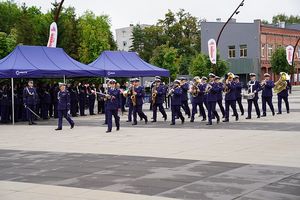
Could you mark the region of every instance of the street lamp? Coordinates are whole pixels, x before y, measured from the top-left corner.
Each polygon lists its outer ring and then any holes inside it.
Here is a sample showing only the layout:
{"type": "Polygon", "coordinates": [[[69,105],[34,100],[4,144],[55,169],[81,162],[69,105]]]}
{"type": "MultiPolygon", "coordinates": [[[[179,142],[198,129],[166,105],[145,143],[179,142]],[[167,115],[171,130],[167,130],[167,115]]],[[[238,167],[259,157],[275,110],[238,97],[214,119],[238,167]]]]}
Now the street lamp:
{"type": "Polygon", "coordinates": [[[292,57],[291,73],[291,80],[290,78],[291,84],[292,84],[294,77],[293,78],[294,73],[293,75],[294,70],[293,72],[293,67],[295,63],[294,62],[296,49],[299,43],[300,39],[300,37],[299,37],[294,47],[294,49],[292,57]]]}
{"type": "Polygon", "coordinates": [[[242,1],[232,14],[227,21],[223,26],[220,32],[219,33],[216,43],[217,48],[218,46],[219,40],[222,33],[224,29],[229,22],[235,14],[236,15],[237,15],[241,12],[237,10],[239,9],[239,8],[243,6],[244,6],[244,1],[246,0],[242,0],[242,1]]]}

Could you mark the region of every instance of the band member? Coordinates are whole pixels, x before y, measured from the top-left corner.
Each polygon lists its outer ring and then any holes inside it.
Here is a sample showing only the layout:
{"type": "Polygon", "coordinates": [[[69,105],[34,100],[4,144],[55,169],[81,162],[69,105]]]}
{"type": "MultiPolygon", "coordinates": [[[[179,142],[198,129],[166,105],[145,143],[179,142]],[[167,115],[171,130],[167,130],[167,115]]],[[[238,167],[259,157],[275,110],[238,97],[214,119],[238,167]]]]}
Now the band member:
{"type": "Polygon", "coordinates": [[[275,83],[276,91],[274,87],[274,89],[277,93],[278,101],[278,113],[276,114],[282,114],[282,99],[284,100],[286,107],[287,113],[291,112],[290,111],[289,107],[288,94],[289,96],[288,92],[290,88],[290,83],[287,79],[287,74],[283,72],[281,72],[280,75],[280,80],[275,83]]]}
{"type": "Polygon", "coordinates": [[[189,119],[191,115],[189,106],[188,105],[188,95],[189,87],[189,83],[187,83],[187,78],[183,77],[181,79],[180,77],[180,82],[181,86],[180,84],[182,91],[182,97],[181,99],[182,103],[182,107],[186,115],[188,115],[188,117],[189,119]]]}
{"type": "Polygon", "coordinates": [[[207,99],[207,95],[206,91],[207,83],[208,80],[207,77],[203,76],[201,79],[201,81],[203,89],[204,95],[203,102],[204,106],[205,104],[206,110],[208,110],[207,99]]]}
{"type": "Polygon", "coordinates": [[[201,81],[200,77],[196,76],[193,80],[194,82],[191,88],[191,91],[190,91],[192,98],[191,97],[192,107],[192,113],[190,122],[194,122],[195,118],[195,114],[197,113],[197,107],[199,106],[200,113],[203,118],[202,121],[206,121],[206,116],[205,111],[203,105],[204,96],[205,90],[206,85],[202,84],[201,81]]]}
{"type": "Polygon", "coordinates": [[[72,83],[70,86],[69,84],[68,90],[70,93],[70,102],[71,106],[70,109],[70,113],[72,117],[77,117],[77,113],[79,109],[78,110],[78,106],[79,100],[78,102],[79,94],[77,89],[72,83]]]}
{"type": "Polygon", "coordinates": [[[161,79],[157,78],[156,80],[155,78],[155,83],[152,89],[152,102],[153,118],[152,122],[156,122],[157,120],[157,108],[159,108],[159,110],[163,116],[165,122],[167,119],[167,115],[164,109],[163,105],[165,94],[165,89],[163,85],[161,83],[161,79]]]}
{"type": "Polygon", "coordinates": [[[44,85],[41,89],[40,100],[41,98],[41,116],[44,120],[49,119],[49,110],[51,103],[51,96],[48,88],[47,85],[44,85]]]}
{"type": "Polygon", "coordinates": [[[106,132],[106,133],[110,133],[112,130],[112,117],[114,117],[116,126],[116,130],[119,131],[120,129],[120,118],[118,115],[118,110],[120,109],[121,103],[120,94],[120,90],[116,88],[116,81],[113,79],[112,78],[109,82],[109,87],[107,91],[107,94],[104,94],[106,99],[106,104],[107,122],[108,128],[106,132]]]}
{"type": "Polygon", "coordinates": [[[258,98],[258,93],[261,89],[260,83],[256,80],[256,74],[254,73],[250,73],[250,81],[248,83],[248,93],[250,94],[254,94],[253,98],[249,99],[247,99],[248,105],[248,115],[246,119],[251,119],[252,105],[253,104],[254,104],[257,116],[257,118],[260,118],[260,111],[258,103],[259,96],[258,98]]]}
{"type": "Polygon", "coordinates": [[[1,92],[0,95],[1,118],[1,123],[9,123],[10,119],[10,113],[11,101],[11,97],[10,95],[11,93],[8,86],[6,85],[5,85],[0,92],[1,92]]]}
{"type": "MultiPolygon", "coordinates": [[[[102,96],[98,95],[97,94],[98,108],[98,114],[103,114],[105,113],[104,108],[104,98],[102,96]]],[[[104,93],[105,91],[103,85],[104,84],[99,84],[98,88],[97,89],[97,93],[100,94],[104,93]]]]}
{"type": "Polygon", "coordinates": [[[137,125],[137,114],[143,119],[144,119],[146,124],[148,123],[148,119],[147,117],[142,110],[143,103],[143,99],[145,94],[144,89],[144,87],[140,85],[140,80],[137,78],[133,80],[133,91],[131,95],[131,99],[133,104],[133,124],[131,125],[137,125]]]}
{"type": "Polygon", "coordinates": [[[270,74],[266,73],[265,72],[264,77],[265,79],[261,82],[262,94],[262,107],[263,113],[262,117],[265,117],[267,115],[266,112],[266,104],[268,103],[269,106],[272,112],[273,117],[275,114],[273,103],[272,104],[273,91],[272,91],[274,87],[275,86],[273,81],[271,80],[270,79],[270,74]]]}
{"type": "Polygon", "coordinates": [[[223,94],[224,86],[222,82],[220,82],[220,77],[218,76],[215,77],[215,82],[216,82],[220,89],[218,93],[217,91],[217,103],[219,107],[222,114],[222,118],[226,117],[225,116],[225,110],[223,104],[223,94]]]}
{"type": "Polygon", "coordinates": [[[93,84],[87,88],[87,96],[89,108],[89,111],[90,115],[95,115],[94,111],[96,96],[96,88],[94,84],[93,84]]]}
{"type": "Polygon", "coordinates": [[[80,83],[78,84],[79,96],[79,104],[80,116],[86,116],[85,113],[85,107],[87,94],[86,91],[86,86],[80,83]]]}
{"type": "Polygon", "coordinates": [[[181,87],[180,86],[180,81],[175,79],[173,88],[169,91],[169,95],[171,96],[171,109],[172,117],[170,126],[171,125],[175,125],[175,121],[176,117],[179,117],[181,120],[182,124],[184,123],[185,119],[183,116],[181,111],[180,108],[182,105],[182,99],[181,101],[182,96],[182,92],[183,92],[181,87]]]}
{"type": "Polygon", "coordinates": [[[225,96],[225,120],[222,121],[225,122],[229,122],[229,107],[231,107],[233,111],[235,118],[236,116],[235,120],[238,121],[239,117],[236,108],[236,88],[234,80],[233,82],[234,74],[230,72],[227,74],[228,78],[226,80],[224,88],[225,96]]]}
{"type": "Polygon", "coordinates": [[[33,112],[36,110],[36,107],[38,99],[38,95],[36,90],[37,89],[33,87],[33,82],[31,79],[28,83],[28,86],[24,88],[23,93],[23,102],[25,109],[26,107],[27,114],[27,118],[29,125],[35,125],[33,112]]]}
{"type": "Polygon", "coordinates": [[[239,106],[240,112],[241,110],[241,114],[243,117],[244,113],[244,110],[242,102],[242,85],[239,79],[239,76],[237,75],[235,75],[234,79],[236,91],[236,100],[239,106]]]}
{"type": "Polygon", "coordinates": [[[208,121],[207,125],[212,125],[212,121],[213,115],[217,118],[217,123],[221,122],[220,121],[220,118],[216,110],[217,94],[220,90],[220,88],[216,82],[215,81],[215,75],[212,73],[210,73],[209,76],[209,82],[206,87],[207,98],[208,114],[208,121]]]}
{"type": "Polygon", "coordinates": [[[69,112],[71,104],[70,103],[70,94],[68,90],[66,90],[66,85],[63,83],[59,83],[59,91],[57,96],[58,100],[58,128],[54,130],[57,130],[55,131],[62,130],[62,123],[63,117],[67,120],[71,127],[71,129],[73,129],[75,124],[71,118],[69,112]]]}

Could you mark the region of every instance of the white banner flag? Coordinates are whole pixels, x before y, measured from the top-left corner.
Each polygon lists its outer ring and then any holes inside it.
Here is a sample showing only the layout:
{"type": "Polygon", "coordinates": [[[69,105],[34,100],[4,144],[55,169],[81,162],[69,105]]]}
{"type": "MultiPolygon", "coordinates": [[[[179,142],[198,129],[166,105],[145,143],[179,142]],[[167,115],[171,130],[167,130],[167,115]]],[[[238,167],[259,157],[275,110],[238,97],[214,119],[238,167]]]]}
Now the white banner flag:
{"type": "Polygon", "coordinates": [[[216,41],[214,39],[210,39],[208,42],[208,47],[209,57],[212,64],[216,64],[217,60],[217,52],[216,41]]]}
{"type": "Polygon", "coordinates": [[[289,64],[290,65],[292,65],[293,57],[294,47],[290,45],[286,47],[286,57],[289,64]]]}
{"type": "Polygon", "coordinates": [[[50,33],[48,42],[47,47],[49,47],[56,48],[57,42],[57,26],[56,22],[53,22],[50,26],[50,33]]]}

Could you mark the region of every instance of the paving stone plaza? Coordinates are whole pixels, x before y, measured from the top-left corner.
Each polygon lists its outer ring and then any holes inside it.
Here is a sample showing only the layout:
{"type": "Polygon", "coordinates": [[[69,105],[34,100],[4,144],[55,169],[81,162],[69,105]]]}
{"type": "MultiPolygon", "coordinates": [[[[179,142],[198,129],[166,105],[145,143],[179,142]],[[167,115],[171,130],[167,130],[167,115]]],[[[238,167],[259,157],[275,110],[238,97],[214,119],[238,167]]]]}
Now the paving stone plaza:
{"type": "MultiPolygon", "coordinates": [[[[75,118],[76,127],[72,130],[65,124],[63,131],[59,132],[53,131],[56,127],[56,120],[46,121],[39,121],[37,126],[29,126],[25,124],[5,125],[0,125],[0,200],[80,200],[166,200],[171,199],[202,200],[234,200],[300,200],[300,88],[295,87],[290,99],[291,113],[273,116],[269,112],[266,118],[246,120],[244,116],[237,122],[232,118],[230,123],[221,123],[208,127],[198,117],[194,123],[186,122],[183,126],[179,123],[173,127],[159,117],[159,122],[154,124],[141,122],[135,128],[126,123],[126,113],[122,118],[121,128],[120,132],[105,133],[106,128],[103,124],[104,117],[100,115],[75,118]]],[[[277,101],[274,96],[274,104],[277,108],[277,101]]],[[[152,116],[148,110],[147,115],[152,116]]]]}

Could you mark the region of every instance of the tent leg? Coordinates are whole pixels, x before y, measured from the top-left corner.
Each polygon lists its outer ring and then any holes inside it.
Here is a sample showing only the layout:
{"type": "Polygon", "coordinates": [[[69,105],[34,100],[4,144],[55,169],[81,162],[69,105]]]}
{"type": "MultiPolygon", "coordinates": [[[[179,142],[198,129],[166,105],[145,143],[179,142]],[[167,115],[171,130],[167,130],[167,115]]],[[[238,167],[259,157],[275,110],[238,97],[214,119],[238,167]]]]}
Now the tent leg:
{"type": "Polygon", "coordinates": [[[14,104],[15,104],[14,99],[14,80],[15,79],[11,78],[11,89],[12,103],[12,123],[14,126],[15,122],[15,114],[14,111],[15,113],[14,104]]]}
{"type": "Polygon", "coordinates": [[[64,84],[66,84],[66,78],[65,74],[63,78],[64,80],[64,84]]]}

